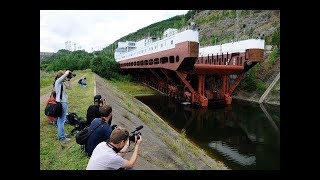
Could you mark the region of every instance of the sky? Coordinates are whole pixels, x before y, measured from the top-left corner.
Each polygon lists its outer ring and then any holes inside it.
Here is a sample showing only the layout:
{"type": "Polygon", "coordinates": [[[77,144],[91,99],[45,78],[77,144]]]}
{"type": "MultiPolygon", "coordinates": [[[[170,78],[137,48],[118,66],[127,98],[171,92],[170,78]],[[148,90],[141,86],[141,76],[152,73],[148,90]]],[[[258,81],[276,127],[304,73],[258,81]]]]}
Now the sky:
{"type": "Polygon", "coordinates": [[[66,48],[65,41],[71,41],[73,51],[74,47],[74,43],[76,43],[77,50],[79,46],[88,52],[92,52],[92,50],[100,50],[122,37],[154,23],[179,15],[186,14],[189,10],[89,10],[40,10],[40,52],[57,52],[58,50],[66,48]]]}

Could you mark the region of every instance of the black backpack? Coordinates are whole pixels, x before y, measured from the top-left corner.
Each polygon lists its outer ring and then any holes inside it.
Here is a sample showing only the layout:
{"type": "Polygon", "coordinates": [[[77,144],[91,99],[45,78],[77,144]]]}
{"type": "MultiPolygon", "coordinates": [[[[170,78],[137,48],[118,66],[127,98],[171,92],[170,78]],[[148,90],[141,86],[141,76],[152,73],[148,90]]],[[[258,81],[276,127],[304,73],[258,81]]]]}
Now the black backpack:
{"type": "Polygon", "coordinates": [[[82,118],[78,117],[78,115],[76,113],[72,112],[73,113],[68,113],[66,116],[67,119],[70,125],[75,125],[80,124],[80,119],[82,118]]]}
{"type": "Polygon", "coordinates": [[[89,132],[89,126],[85,127],[83,130],[79,131],[76,135],[76,142],[81,145],[85,145],[89,137],[100,125],[101,125],[105,123],[101,122],[97,125],[91,130],[89,132]]]}
{"type": "MultiPolygon", "coordinates": [[[[49,102],[48,103],[45,108],[45,112],[44,112],[46,116],[56,117],[60,117],[62,115],[63,109],[61,102],[49,102]]],[[[60,97],[60,101],[62,100],[63,85],[61,85],[60,97]]],[[[54,92],[56,91],[52,91],[52,95],[54,92]]]]}
{"type": "Polygon", "coordinates": [[[76,113],[72,112],[73,113],[68,113],[66,117],[68,120],[68,124],[72,125],[73,127],[74,125],[74,129],[71,131],[71,135],[75,135],[73,134],[77,133],[82,130],[86,127],[88,126],[87,121],[83,119],[84,118],[78,116],[76,113]]]}

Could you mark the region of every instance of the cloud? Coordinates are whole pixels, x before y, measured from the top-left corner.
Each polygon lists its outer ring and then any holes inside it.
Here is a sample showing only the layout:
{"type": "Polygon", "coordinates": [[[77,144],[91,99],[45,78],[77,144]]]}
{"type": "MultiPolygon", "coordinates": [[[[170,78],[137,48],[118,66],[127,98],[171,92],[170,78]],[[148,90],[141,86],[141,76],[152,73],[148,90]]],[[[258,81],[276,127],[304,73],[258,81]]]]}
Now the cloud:
{"type": "Polygon", "coordinates": [[[65,42],[70,40],[78,46],[82,46],[87,51],[91,52],[92,47],[100,46],[102,48],[112,43],[118,39],[128,34],[136,31],[151,24],[167,19],[174,16],[187,13],[187,10],[131,10],[127,11],[121,10],[106,10],[84,11],[72,10],[68,11],[56,10],[44,10],[40,12],[40,51],[50,51],[56,52],[60,49],[65,49],[65,42]]]}

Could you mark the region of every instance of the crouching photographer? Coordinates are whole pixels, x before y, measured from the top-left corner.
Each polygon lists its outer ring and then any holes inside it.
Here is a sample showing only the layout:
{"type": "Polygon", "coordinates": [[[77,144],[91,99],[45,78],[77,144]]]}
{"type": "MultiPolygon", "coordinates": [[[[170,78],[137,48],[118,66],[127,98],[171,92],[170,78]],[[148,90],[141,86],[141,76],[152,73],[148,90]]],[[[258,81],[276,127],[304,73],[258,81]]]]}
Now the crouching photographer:
{"type": "Polygon", "coordinates": [[[133,168],[138,156],[138,152],[140,144],[141,144],[142,140],[141,134],[136,133],[134,136],[135,138],[135,145],[133,153],[129,161],[123,158],[128,151],[130,144],[130,138],[129,133],[127,129],[120,127],[116,127],[112,132],[110,137],[109,142],[102,142],[97,145],[93,152],[87,165],[86,170],[111,170],[128,169],[133,168]]]}

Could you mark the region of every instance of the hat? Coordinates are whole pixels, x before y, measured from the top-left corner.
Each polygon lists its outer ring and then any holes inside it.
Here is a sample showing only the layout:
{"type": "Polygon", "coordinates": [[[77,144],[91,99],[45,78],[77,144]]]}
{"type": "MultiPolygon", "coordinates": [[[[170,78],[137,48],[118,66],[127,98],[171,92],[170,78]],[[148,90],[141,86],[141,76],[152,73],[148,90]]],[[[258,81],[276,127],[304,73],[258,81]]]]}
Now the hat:
{"type": "Polygon", "coordinates": [[[100,102],[101,98],[102,99],[101,95],[97,95],[95,96],[94,97],[94,102],[100,102]]]}

